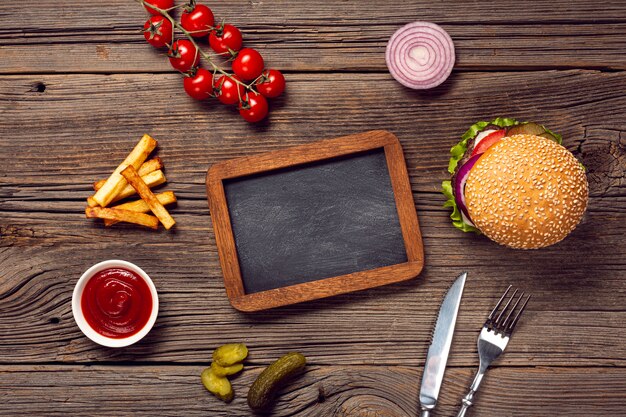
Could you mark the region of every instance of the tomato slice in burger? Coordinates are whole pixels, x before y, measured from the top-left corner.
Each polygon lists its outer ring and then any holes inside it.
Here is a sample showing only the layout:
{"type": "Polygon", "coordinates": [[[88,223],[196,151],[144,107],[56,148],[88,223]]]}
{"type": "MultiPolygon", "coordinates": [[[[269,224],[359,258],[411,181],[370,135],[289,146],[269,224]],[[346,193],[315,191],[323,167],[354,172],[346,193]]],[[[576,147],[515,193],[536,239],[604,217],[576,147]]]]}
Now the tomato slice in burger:
{"type": "Polygon", "coordinates": [[[500,141],[506,134],[506,129],[502,129],[491,133],[485,137],[476,145],[471,154],[472,156],[484,153],[485,151],[496,143],[500,141]]]}

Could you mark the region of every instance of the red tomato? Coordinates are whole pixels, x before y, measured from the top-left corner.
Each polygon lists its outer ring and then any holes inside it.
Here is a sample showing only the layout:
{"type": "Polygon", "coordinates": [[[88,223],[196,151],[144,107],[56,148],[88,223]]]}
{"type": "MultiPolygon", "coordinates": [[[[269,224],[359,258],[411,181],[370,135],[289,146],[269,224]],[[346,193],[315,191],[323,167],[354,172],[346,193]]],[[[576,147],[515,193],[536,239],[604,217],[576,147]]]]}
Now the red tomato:
{"type": "Polygon", "coordinates": [[[209,34],[209,44],[214,51],[219,54],[225,54],[231,51],[238,51],[241,49],[243,40],[241,32],[234,26],[226,23],[224,26],[219,26],[209,34]]]}
{"type": "Polygon", "coordinates": [[[235,59],[232,63],[233,72],[244,81],[251,81],[260,76],[264,68],[264,61],[260,53],[254,49],[250,48],[243,48],[237,55],[235,59]]]}
{"type": "Polygon", "coordinates": [[[192,67],[196,66],[199,59],[199,55],[195,47],[192,42],[186,39],[182,39],[174,42],[171,47],[168,54],[171,66],[181,72],[185,73],[189,71],[192,67]]]}
{"type": "Polygon", "coordinates": [[[265,118],[268,113],[268,103],[265,97],[254,92],[248,92],[238,106],[240,115],[248,122],[257,122],[265,118]]]}
{"type": "MultiPolygon", "coordinates": [[[[145,3],[152,5],[158,8],[166,10],[174,6],[174,0],[145,0],[145,3]]],[[[143,6],[152,14],[155,15],[160,15],[160,13],[146,5],[147,6],[143,6]]]]}
{"type": "Polygon", "coordinates": [[[282,94],[285,89],[285,79],[283,75],[280,71],[271,69],[263,72],[262,76],[256,84],[256,88],[259,93],[268,98],[273,98],[277,97],[282,94]]]}
{"type": "Polygon", "coordinates": [[[144,36],[148,43],[158,48],[163,47],[172,42],[172,25],[170,21],[163,16],[152,16],[144,25],[144,36]]]}
{"type": "Polygon", "coordinates": [[[184,77],[184,88],[189,96],[198,100],[203,100],[209,98],[213,93],[213,74],[209,71],[203,68],[198,68],[193,76],[188,76],[184,77]]]}
{"type": "Polygon", "coordinates": [[[210,30],[214,24],[214,16],[210,8],[201,4],[199,4],[189,11],[185,10],[181,16],[181,24],[183,28],[190,32],[191,36],[196,37],[203,37],[208,35],[210,30]]]}
{"type": "Polygon", "coordinates": [[[482,139],[475,147],[471,154],[471,156],[484,153],[485,151],[493,145],[498,142],[504,137],[506,133],[506,129],[502,129],[491,133],[482,139]]]}
{"type": "Polygon", "coordinates": [[[224,104],[231,105],[238,103],[243,96],[245,91],[242,85],[233,80],[240,80],[236,75],[230,76],[223,75],[215,81],[214,86],[215,93],[218,100],[224,104]]]}

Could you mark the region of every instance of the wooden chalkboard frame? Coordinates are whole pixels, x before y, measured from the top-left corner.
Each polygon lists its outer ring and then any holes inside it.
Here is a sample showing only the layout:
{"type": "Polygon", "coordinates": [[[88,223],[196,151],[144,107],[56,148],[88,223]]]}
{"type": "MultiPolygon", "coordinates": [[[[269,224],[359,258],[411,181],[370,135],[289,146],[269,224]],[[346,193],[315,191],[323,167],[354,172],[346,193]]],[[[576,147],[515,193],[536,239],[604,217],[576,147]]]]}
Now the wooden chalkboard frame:
{"type": "Polygon", "coordinates": [[[207,173],[206,183],[209,206],[227,295],[233,307],[240,311],[251,312],[302,302],[412,279],[421,273],[424,262],[423,245],[407,170],[401,146],[396,136],[389,132],[378,130],[325,140],[263,154],[229,160],[211,166],[207,173]],[[223,181],[290,167],[383,148],[385,154],[407,256],[407,262],[383,267],[249,294],[245,294],[223,181]]]}

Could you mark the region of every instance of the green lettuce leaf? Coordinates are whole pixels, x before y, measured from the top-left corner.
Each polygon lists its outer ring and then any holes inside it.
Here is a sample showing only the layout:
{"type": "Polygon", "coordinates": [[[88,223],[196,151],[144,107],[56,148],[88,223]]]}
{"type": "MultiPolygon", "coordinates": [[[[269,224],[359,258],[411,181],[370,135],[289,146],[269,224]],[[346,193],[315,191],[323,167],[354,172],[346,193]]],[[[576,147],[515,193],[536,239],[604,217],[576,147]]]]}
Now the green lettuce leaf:
{"type": "Polygon", "coordinates": [[[452,189],[451,180],[447,180],[442,182],[442,190],[443,194],[447,197],[447,201],[444,203],[444,207],[452,207],[453,211],[450,217],[454,226],[461,230],[465,232],[474,232],[480,235],[480,231],[476,228],[464,222],[460,211],[456,204],[452,189]]]}

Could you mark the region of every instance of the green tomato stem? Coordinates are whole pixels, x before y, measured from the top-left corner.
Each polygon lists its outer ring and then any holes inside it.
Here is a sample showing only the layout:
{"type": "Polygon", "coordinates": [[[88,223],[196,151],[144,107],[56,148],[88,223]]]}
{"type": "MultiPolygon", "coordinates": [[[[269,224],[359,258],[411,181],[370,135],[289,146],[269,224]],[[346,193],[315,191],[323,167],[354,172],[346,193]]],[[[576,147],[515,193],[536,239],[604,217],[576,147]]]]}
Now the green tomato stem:
{"type": "MultiPolygon", "coordinates": [[[[236,83],[243,86],[247,90],[257,92],[254,88],[254,81],[249,84],[247,84],[235,78],[230,74],[215,64],[211,56],[201,49],[189,31],[188,31],[181,25],[169,14],[169,10],[178,8],[181,6],[175,6],[169,9],[163,9],[148,3],[144,0],[135,0],[143,5],[143,6],[154,10],[170,21],[173,27],[172,34],[172,45],[175,41],[175,35],[176,29],[183,33],[194,46],[196,50],[196,58],[198,54],[210,64],[215,75],[216,72],[226,76],[236,83]]],[[[171,44],[167,46],[171,48],[171,44]]]]}

